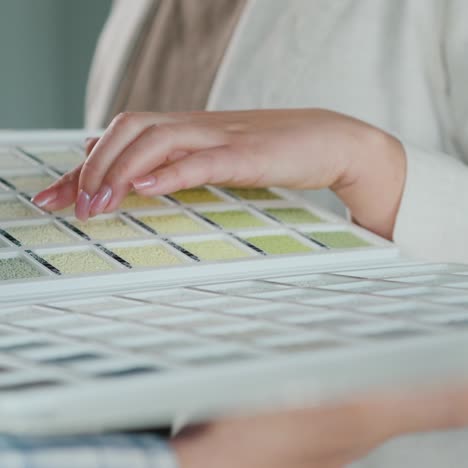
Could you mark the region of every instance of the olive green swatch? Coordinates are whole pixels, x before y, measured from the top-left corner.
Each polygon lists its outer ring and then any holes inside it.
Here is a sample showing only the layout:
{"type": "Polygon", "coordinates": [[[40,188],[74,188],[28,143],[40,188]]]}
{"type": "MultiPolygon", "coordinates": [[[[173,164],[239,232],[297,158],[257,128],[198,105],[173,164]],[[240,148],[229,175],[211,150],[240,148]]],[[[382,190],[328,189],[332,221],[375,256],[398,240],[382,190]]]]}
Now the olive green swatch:
{"type": "Polygon", "coordinates": [[[265,235],[261,236],[254,236],[246,238],[247,241],[259,248],[268,254],[274,255],[281,254],[291,254],[312,252],[313,248],[304,244],[298,240],[288,235],[265,235]]]}

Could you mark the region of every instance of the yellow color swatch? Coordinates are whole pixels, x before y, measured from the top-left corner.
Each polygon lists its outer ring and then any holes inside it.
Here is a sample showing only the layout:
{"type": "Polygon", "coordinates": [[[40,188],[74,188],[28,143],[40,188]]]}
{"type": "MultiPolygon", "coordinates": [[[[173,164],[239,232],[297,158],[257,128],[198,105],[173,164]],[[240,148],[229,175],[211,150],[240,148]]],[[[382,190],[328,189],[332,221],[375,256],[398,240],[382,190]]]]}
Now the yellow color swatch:
{"type": "Polygon", "coordinates": [[[282,198],[276,194],[268,189],[260,188],[228,188],[227,190],[234,195],[240,198],[247,200],[276,200],[282,198]]]}
{"type": "Polygon", "coordinates": [[[142,209],[161,206],[164,204],[161,200],[147,197],[141,196],[135,193],[129,193],[126,197],[122,202],[119,207],[121,210],[142,209]]]}
{"type": "Polygon", "coordinates": [[[158,215],[138,217],[140,221],[141,221],[159,233],[164,234],[183,234],[205,232],[207,228],[190,217],[181,213],[179,214],[158,215]]]}
{"type": "Polygon", "coordinates": [[[113,248],[113,252],[133,266],[138,267],[157,267],[181,264],[182,260],[167,249],[164,245],[154,244],[152,245],[147,245],[127,247],[113,248]]]}
{"type": "Polygon", "coordinates": [[[198,187],[200,188],[195,188],[181,191],[171,194],[171,198],[172,197],[182,203],[193,204],[208,203],[219,202],[223,201],[219,197],[205,187],[198,187]]]}
{"type": "Polygon", "coordinates": [[[137,237],[141,234],[119,218],[111,218],[107,219],[96,219],[83,223],[77,221],[72,224],[90,237],[90,238],[99,240],[114,239],[121,239],[137,237]]]}
{"type": "Polygon", "coordinates": [[[65,274],[93,273],[113,270],[113,266],[96,253],[90,250],[79,250],[60,253],[41,255],[46,261],[65,274]]]}
{"type": "Polygon", "coordinates": [[[6,229],[8,233],[21,242],[21,244],[26,246],[66,243],[71,241],[72,239],[59,229],[52,223],[45,224],[27,225],[11,227],[6,229]]]}
{"type": "Polygon", "coordinates": [[[46,165],[53,166],[60,170],[69,170],[74,168],[81,164],[84,160],[84,156],[70,149],[64,149],[62,150],[53,150],[37,152],[31,152],[36,156],[40,158],[46,165]]]}
{"type": "Polygon", "coordinates": [[[214,261],[219,260],[228,260],[242,258],[250,256],[248,252],[225,240],[206,240],[208,241],[192,242],[188,242],[179,244],[184,248],[202,260],[210,260],[214,261]]]}
{"type": "Polygon", "coordinates": [[[31,159],[31,162],[12,153],[8,152],[0,152],[0,170],[9,170],[29,168],[34,164],[31,159]]]}
{"type": "Polygon", "coordinates": [[[40,214],[34,211],[32,208],[16,199],[11,199],[7,200],[0,200],[0,219],[10,219],[29,218],[37,216],[40,216],[40,214]]]}
{"type": "Polygon", "coordinates": [[[37,175],[26,175],[7,177],[8,181],[14,185],[18,191],[23,192],[31,193],[38,192],[46,188],[56,180],[51,176],[47,174],[39,174],[37,175]]]}

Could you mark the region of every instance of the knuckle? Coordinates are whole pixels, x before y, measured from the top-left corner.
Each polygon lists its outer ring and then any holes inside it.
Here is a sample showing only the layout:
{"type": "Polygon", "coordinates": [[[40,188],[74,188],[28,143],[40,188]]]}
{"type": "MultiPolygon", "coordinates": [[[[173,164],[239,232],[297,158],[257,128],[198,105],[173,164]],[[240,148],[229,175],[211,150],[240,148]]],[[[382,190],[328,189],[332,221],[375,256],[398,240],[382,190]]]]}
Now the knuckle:
{"type": "Polygon", "coordinates": [[[175,165],[173,166],[167,170],[168,175],[167,173],[166,176],[177,182],[176,183],[180,190],[188,189],[190,185],[185,173],[182,168],[178,165],[175,165]]]}
{"type": "Polygon", "coordinates": [[[155,139],[166,144],[170,144],[175,138],[175,134],[176,132],[172,126],[162,124],[164,125],[154,125],[151,127],[151,131],[155,139]]]}
{"type": "Polygon", "coordinates": [[[105,177],[107,181],[111,183],[120,184],[126,182],[131,174],[135,171],[131,160],[123,159],[117,163],[109,172],[105,177]]]}
{"type": "Polygon", "coordinates": [[[121,112],[114,117],[111,123],[111,127],[117,129],[130,127],[134,125],[137,120],[137,118],[138,114],[134,112],[121,112]]]}

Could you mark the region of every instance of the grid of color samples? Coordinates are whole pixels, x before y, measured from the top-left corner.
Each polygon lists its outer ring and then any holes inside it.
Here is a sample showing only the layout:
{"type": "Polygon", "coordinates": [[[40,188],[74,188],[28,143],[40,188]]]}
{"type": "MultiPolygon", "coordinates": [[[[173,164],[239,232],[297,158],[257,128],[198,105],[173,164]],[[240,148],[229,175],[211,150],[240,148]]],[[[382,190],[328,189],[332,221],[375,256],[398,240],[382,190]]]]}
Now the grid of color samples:
{"type": "MultiPolygon", "coordinates": [[[[328,273],[304,272],[300,275],[258,277],[250,280],[206,282],[188,281],[183,285],[169,288],[122,289],[117,295],[97,294],[76,299],[61,297],[19,306],[6,305],[2,309],[1,320],[0,353],[5,353],[10,366],[15,368],[18,357],[23,372],[18,372],[16,394],[28,389],[28,398],[51,375],[52,365],[54,378],[44,386],[68,389],[75,387],[78,398],[84,384],[99,384],[100,379],[118,378],[123,375],[144,376],[146,386],[152,377],[158,379],[202,367],[206,370],[212,365],[238,363],[258,363],[269,355],[274,361],[279,356],[292,356],[291,364],[298,364],[298,357],[327,358],[329,350],[334,352],[334,360],[327,362],[327,376],[332,372],[342,375],[341,363],[334,371],[330,366],[340,355],[348,359],[351,351],[362,349],[369,356],[381,346],[388,350],[392,361],[399,355],[403,366],[411,346],[401,351],[402,344],[418,338],[418,359],[425,359],[420,346],[427,346],[428,350],[445,335],[453,340],[454,334],[467,333],[468,313],[466,309],[443,304],[444,296],[439,291],[450,293],[451,300],[466,305],[468,286],[453,290],[450,285],[461,282],[468,274],[467,266],[405,262],[400,260],[369,268],[365,261],[355,270],[338,268],[328,273]],[[422,287],[426,289],[410,301],[390,297],[395,289],[403,291],[422,287]],[[18,336],[17,326],[23,331],[18,336]]],[[[0,393],[11,391],[11,380],[2,372],[0,376],[0,393]]],[[[0,271],[15,272],[24,269],[20,262],[3,271],[0,263],[0,271]]],[[[358,351],[355,364],[358,369],[363,355],[358,351]]],[[[374,366],[363,365],[360,371],[365,372],[374,366]]],[[[460,342],[450,350],[459,350],[460,342]]],[[[19,258],[7,259],[22,262],[19,258]]],[[[69,405],[61,411],[69,411],[69,405]]]]}
{"type": "MultiPolygon", "coordinates": [[[[140,268],[160,268],[198,263],[236,262],[245,258],[260,262],[265,256],[310,255],[325,254],[331,250],[375,247],[375,241],[364,233],[362,239],[358,229],[347,230],[348,224],[319,211],[289,192],[282,189],[197,187],[158,197],[144,197],[133,192],[127,195],[116,214],[104,214],[83,223],[76,219],[73,205],[51,214],[34,206],[27,198],[59,177],[61,173],[79,164],[84,158],[83,150],[76,146],[58,146],[48,145],[22,148],[19,144],[17,148],[0,148],[3,188],[4,192],[0,196],[0,244],[3,253],[14,258],[24,258],[31,269],[31,275],[24,273],[23,277],[34,277],[40,271],[52,280],[63,275],[90,275],[101,272],[120,273],[140,268]],[[44,270],[34,270],[35,262],[43,263],[44,270]]],[[[3,279],[11,279],[4,274],[3,279]]]]}

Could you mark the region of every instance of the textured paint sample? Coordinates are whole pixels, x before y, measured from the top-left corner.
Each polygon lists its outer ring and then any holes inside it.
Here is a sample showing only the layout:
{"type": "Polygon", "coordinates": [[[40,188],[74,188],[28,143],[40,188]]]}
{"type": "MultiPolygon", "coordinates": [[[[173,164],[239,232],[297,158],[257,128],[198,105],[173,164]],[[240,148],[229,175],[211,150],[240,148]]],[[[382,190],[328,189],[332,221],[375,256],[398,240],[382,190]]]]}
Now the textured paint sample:
{"type": "Polygon", "coordinates": [[[276,200],[282,198],[268,189],[256,188],[228,188],[227,190],[234,195],[242,199],[249,200],[276,200]]]}
{"type": "Polygon", "coordinates": [[[167,214],[169,215],[151,216],[146,216],[138,217],[141,221],[159,233],[164,234],[182,234],[206,232],[207,228],[185,214],[167,214]]]}
{"type": "Polygon", "coordinates": [[[12,258],[0,259],[0,280],[8,280],[19,279],[32,278],[41,276],[41,273],[31,264],[25,260],[21,258],[16,257],[12,258]]]}
{"type": "Polygon", "coordinates": [[[322,222],[320,218],[312,213],[304,209],[300,208],[272,208],[264,210],[269,214],[273,216],[284,223],[289,224],[306,224],[322,222]]]}
{"type": "Polygon", "coordinates": [[[202,212],[203,216],[207,218],[226,229],[237,229],[261,227],[267,225],[264,221],[247,211],[239,210],[230,210],[228,211],[202,212]]]}
{"type": "Polygon", "coordinates": [[[64,217],[69,216],[73,216],[75,212],[75,205],[71,205],[71,206],[61,209],[63,210],[54,211],[53,214],[57,216],[61,216],[64,217]]]}
{"type": "Polygon", "coordinates": [[[155,267],[182,264],[181,259],[169,251],[167,248],[162,245],[144,245],[142,246],[131,247],[113,248],[112,251],[125,260],[133,266],[138,267],[155,267]]]}
{"type": "Polygon", "coordinates": [[[31,208],[25,204],[16,199],[9,200],[0,200],[0,219],[7,219],[28,218],[38,216],[40,216],[40,214],[36,212],[31,208]]]}
{"type": "Polygon", "coordinates": [[[9,182],[15,186],[18,191],[30,193],[37,192],[46,188],[56,180],[53,177],[46,174],[42,174],[40,175],[28,175],[16,176],[8,177],[9,182]]]}
{"type": "Polygon", "coordinates": [[[111,265],[98,255],[90,250],[80,250],[76,251],[73,251],[61,253],[41,255],[46,261],[58,269],[64,274],[92,273],[104,271],[110,271],[113,269],[111,265]]]}
{"type": "Polygon", "coordinates": [[[206,240],[208,241],[194,242],[189,242],[181,244],[183,248],[184,248],[195,255],[202,260],[225,260],[248,257],[249,255],[247,252],[227,241],[221,240],[206,240]]]}
{"type": "Polygon", "coordinates": [[[40,158],[46,165],[52,166],[60,170],[66,170],[71,169],[76,167],[83,162],[84,158],[79,154],[71,150],[49,150],[51,151],[36,152],[32,151],[31,153],[40,158]]]}
{"type": "Polygon", "coordinates": [[[99,240],[112,239],[122,239],[136,237],[142,234],[135,230],[119,218],[112,218],[108,219],[97,219],[91,220],[85,223],[75,222],[72,224],[90,237],[90,238],[99,240]]]}
{"type": "Polygon", "coordinates": [[[21,169],[30,168],[33,163],[32,161],[30,162],[27,160],[19,157],[11,153],[0,152],[0,170],[8,170],[21,169]]]}
{"type": "Polygon", "coordinates": [[[334,231],[332,232],[316,232],[307,234],[311,239],[316,240],[321,243],[331,248],[353,248],[366,247],[371,245],[366,241],[360,238],[354,234],[350,232],[342,231],[334,231]]]}
{"type": "Polygon", "coordinates": [[[293,237],[286,235],[265,235],[261,236],[255,236],[246,238],[247,241],[269,254],[275,255],[278,254],[287,254],[304,253],[312,251],[313,248],[305,245],[293,237]]]}
{"type": "Polygon", "coordinates": [[[222,200],[216,195],[207,189],[207,188],[202,187],[181,191],[171,194],[171,198],[172,197],[182,203],[195,204],[202,203],[206,203],[221,202],[222,200]]]}
{"type": "Polygon", "coordinates": [[[6,228],[8,233],[21,242],[21,244],[26,246],[62,243],[70,242],[72,239],[59,229],[53,224],[39,224],[35,225],[28,225],[6,228]]]}
{"type": "Polygon", "coordinates": [[[147,197],[144,197],[134,193],[130,193],[122,202],[119,207],[121,210],[140,209],[155,207],[162,206],[163,202],[160,200],[147,197]]]}

